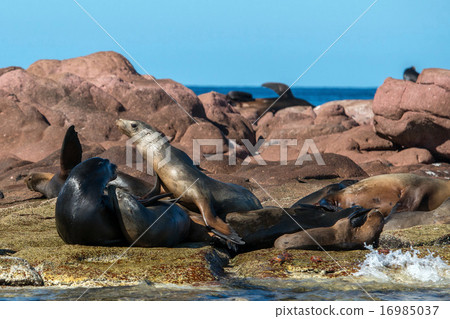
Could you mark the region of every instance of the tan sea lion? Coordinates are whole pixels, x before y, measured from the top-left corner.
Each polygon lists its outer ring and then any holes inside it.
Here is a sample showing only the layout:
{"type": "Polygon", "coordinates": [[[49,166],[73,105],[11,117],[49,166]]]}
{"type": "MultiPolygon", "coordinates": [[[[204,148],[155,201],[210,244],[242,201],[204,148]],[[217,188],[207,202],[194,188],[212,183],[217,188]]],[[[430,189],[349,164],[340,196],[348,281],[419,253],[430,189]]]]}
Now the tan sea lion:
{"type": "Polygon", "coordinates": [[[231,91],[227,94],[227,98],[230,103],[231,104],[238,108],[252,108],[256,110],[258,116],[260,116],[264,113],[269,111],[274,113],[281,109],[292,106],[313,106],[312,104],[302,99],[295,98],[288,85],[281,83],[269,82],[261,85],[276,92],[282,98],[261,98],[253,99],[252,95],[246,92],[236,91],[231,91]]]}
{"type": "Polygon", "coordinates": [[[407,228],[420,225],[445,224],[450,224],[450,196],[438,207],[435,209],[427,212],[421,211],[408,211],[395,213],[390,215],[386,218],[385,223],[384,230],[391,230],[407,228]]]}
{"type": "Polygon", "coordinates": [[[360,249],[367,245],[372,245],[377,246],[380,234],[383,228],[384,220],[382,213],[377,210],[371,210],[363,215],[361,220],[360,211],[356,215],[341,219],[330,227],[315,228],[281,236],[275,242],[274,247],[278,249],[320,249],[319,245],[325,249],[334,249],[341,250],[360,249]]]}
{"type": "Polygon", "coordinates": [[[450,180],[444,180],[433,178],[420,176],[413,174],[387,174],[370,177],[334,193],[328,195],[318,202],[320,205],[332,208],[346,208],[357,205],[367,208],[377,208],[386,217],[393,211],[401,212],[404,211],[426,211],[433,210],[440,206],[444,200],[450,196],[450,180]]]}
{"type": "Polygon", "coordinates": [[[303,230],[321,227],[331,227],[339,220],[350,216],[358,212],[367,212],[367,210],[357,206],[335,212],[331,212],[320,206],[306,205],[299,205],[293,208],[265,207],[261,209],[247,212],[243,212],[229,213],[226,217],[226,222],[241,235],[246,244],[241,250],[245,250],[267,248],[273,247],[274,242],[278,237],[303,230]]]}
{"type": "Polygon", "coordinates": [[[227,224],[222,220],[230,212],[255,210],[262,208],[258,199],[248,190],[241,186],[229,183],[224,183],[210,178],[198,169],[186,153],[173,146],[154,128],[144,122],[120,119],[116,123],[120,130],[129,137],[133,139],[134,144],[145,160],[149,161],[161,181],[162,187],[168,192],[172,193],[175,198],[181,197],[179,203],[191,210],[200,212],[202,216],[202,223],[218,236],[237,244],[244,244],[238,234],[227,224]]]}

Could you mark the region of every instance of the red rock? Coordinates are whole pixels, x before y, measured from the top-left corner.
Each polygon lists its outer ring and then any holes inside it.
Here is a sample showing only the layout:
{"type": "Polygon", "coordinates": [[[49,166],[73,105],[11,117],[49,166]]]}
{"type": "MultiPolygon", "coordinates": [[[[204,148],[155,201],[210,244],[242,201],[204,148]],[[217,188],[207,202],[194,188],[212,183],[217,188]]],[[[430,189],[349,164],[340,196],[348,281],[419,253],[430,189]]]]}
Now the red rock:
{"type": "Polygon", "coordinates": [[[208,145],[202,146],[198,144],[200,148],[201,152],[199,155],[204,154],[222,154],[228,152],[228,141],[223,135],[219,128],[218,128],[209,122],[204,121],[197,124],[192,124],[186,131],[179,144],[182,145],[184,150],[188,150],[187,153],[193,160],[194,142],[197,140],[199,144],[201,142],[199,140],[203,139],[210,140],[206,143],[210,143],[214,145],[208,145]],[[218,150],[215,145],[216,141],[220,143],[222,150],[218,150]]]}
{"type": "Polygon", "coordinates": [[[372,110],[372,104],[373,100],[338,100],[336,101],[331,101],[323,104],[314,108],[314,110],[318,115],[324,109],[331,108],[335,106],[335,105],[339,105],[343,107],[346,115],[351,118],[355,121],[360,125],[365,125],[372,124],[373,120],[374,114],[372,110]]]}
{"type": "Polygon", "coordinates": [[[391,140],[395,143],[404,147],[411,147],[426,148],[435,156],[439,158],[450,159],[450,153],[446,145],[450,135],[450,89],[450,71],[437,69],[426,69],[423,76],[419,76],[418,83],[407,81],[396,80],[388,78],[376,93],[373,105],[375,127],[378,134],[391,140]]]}
{"type": "Polygon", "coordinates": [[[434,159],[432,155],[429,151],[425,149],[415,148],[410,148],[401,151],[387,158],[389,162],[396,166],[401,166],[419,164],[429,164],[434,162],[434,159]]]}
{"type": "Polygon", "coordinates": [[[267,165],[260,165],[253,163],[246,165],[241,164],[240,168],[233,174],[250,179],[254,178],[258,183],[266,185],[281,185],[289,181],[307,179],[321,179],[342,178],[365,177],[369,176],[359,166],[350,159],[344,156],[335,154],[325,153],[321,155],[325,165],[319,165],[315,157],[311,156],[312,161],[305,161],[300,165],[296,165],[294,161],[289,161],[286,165],[282,165],[278,162],[266,162],[267,165]]]}
{"type": "Polygon", "coordinates": [[[220,128],[224,135],[229,139],[235,139],[237,143],[242,144],[241,139],[248,139],[253,145],[255,142],[255,133],[250,122],[238,113],[227,101],[225,95],[215,92],[211,92],[198,96],[203,105],[205,110],[206,116],[210,121],[220,128]]]}
{"type": "Polygon", "coordinates": [[[85,56],[63,60],[40,60],[32,64],[27,70],[31,73],[41,77],[47,77],[52,74],[63,73],[71,73],[77,75],[82,78],[89,79],[97,78],[103,75],[114,75],[126,79],[133,78],[137,73],[131,63],[124,56],[112,51],[106,51],[104,52],[98,52],[85,56]]]}

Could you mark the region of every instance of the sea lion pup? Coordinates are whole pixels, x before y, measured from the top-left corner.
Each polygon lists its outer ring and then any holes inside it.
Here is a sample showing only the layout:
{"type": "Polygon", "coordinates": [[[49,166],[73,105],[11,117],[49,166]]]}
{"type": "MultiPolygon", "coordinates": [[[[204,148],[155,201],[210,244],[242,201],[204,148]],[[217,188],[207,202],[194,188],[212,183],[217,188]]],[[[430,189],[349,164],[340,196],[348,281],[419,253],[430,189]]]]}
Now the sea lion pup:
{"type": "Polygon", "coordinates": [[[276,92],[282,98],[261,98],[253,99],[252,95],[248,93],[239,91],[230,91],[226,96],[229,103],[239,108],[255,108],[259,117],[262,114],[267,111],[275,112],[281,109],[292,106],[313,106],[312,104],[304,100],[295,97],[287,84],[272,82],[268,82],[261,85],[276,92]],[[276,100],[276,104],[272,105],[276,100]],[[272,107],[268,110],[271,105],[272,107]]]}
{"type": "Polygon", "coordinates": [[[320,246],[325,249],[347,250],[364,248],[365,245],[372,245],[377,246],[380,234],[383,228],[384,219],[382,214],[377,210],[371,210],[363,215],[361,220],[360,212],[338,221],[331,227],[315,228],[281,236],[275,242],[274,247],[278,249],[320,249],[320,246]]]}
{"type": "Polygon", "coordinates": [[[175,204],[165,201],[158,201],[159,198],[170,196],[170,194],[166,194],[154,197],[152,201],[148,201],[146,208],[130,194],[112,185],[108,186],[108,192],[119,221],[122,231],[129,244],[142,247],[171,247],[176,245],[185,240],[189,233],[190,219],[184,210],[175,204]]]}
{"type": "Polygon", "coordinates": [[[80,144],[77,133],[72,125],[67,130],[62,145],[60,157],[60,171],[58,174],[44,173],[32,173],[27,176],[25,180],[26,185],[30,190],[40,192],[47,198],[56,198],[65,181],[73,168],[81,162],[82,152],[81,144],[80,144]]]}
{"type": "Polygon", "coordinates": [[[218,236],[237,244],[245,244],[236,232],[222,220],[228,212],[247,211],[263,208],[258,199],[248,190],[241,186],[229,183],[224,183],[210,178],[198,169],[186,153],[173,146],[154,128],[144,122],[120,119],[116,123],[120,130],[129,137],[133,139],[134,144],[145,160],[151,161],[154,170],[161,180],[161,184],[165,191],[172,193],[175,198],[181,197],[179,203],[191,210],[200,212],[203,219],[202,223],[218,236]]]}
{"type": "Polygon", "coordinates": [[[450,196],[450,180],[443,180],[411,174],[401,173],[403,174],[388,174],[369,177],[339,191],[326,196],[318,202],[322,206],[326,206],[332,209],[346,208],[357,205],[367,208],[376,208],[386,216],[392,212],[413,211],[417,210],[426,211],[433,210],[440,206],[445,199],[450,196]]]}
{"type": "Polygon", "coordinates": [[[445,224],[450,224],[450,196],[437,208],[428,212],[420,211],[407,211],[389,215],[385,220],[384,230],[391,230],[407,228],[420,225],[445,224]]]}
{"type": "Polygon", "coordinates": [[[339,220],[348,217],[353,214],[367,212],[367,210],[357,206],[335,212],[331,212],[322,207],[304,204],[293,208],[265,207],[261,209],[242,213],[229,213],[226,217],[227,223],[241,235],[246,244],[242,247],[240,247],[240,251],[273,247],[274,241],[282,235],[297,232],[301,230],[322,227],[331,227],[339,220]]]}
{"type": "Polygon", "coordinates": [[[126,242],[113,207],[108,196],[104,194],[107,183],[116,177],[116,166],[105,159],[95,157],[87,160],[76,166],[71,172],[60,192],[57,199],[55,213],[57,231],[61,238],[68,244],[93,245],[103,246],[122,245],[126,242]]]}
{"type": "Polygon", "coordinates": [[[291,208],[300,207],[304,204],[316,205],[321,199],[325,196],[343,189],[358,182],[358,180],[344,180],[340,182],[328,185],[319,190],[304,197],[299,200],[292,205],[291,208]]]}
{"type": "Polygon", "coordinates": [[[419,75],[419,74],[416,70],[414,66],[411,67],[406,69],[405,68],[403,75],[403,79],[408,81],[415,82],[416,82],[419,75]]]}
{"type": "MultiPolygon", "coordinates": [[[[63,185],[73,168],[81,162],[82,158],[82,147],[73,125],[67,129],[62,145],[60,157],[60,171],[58,174],[46,173],[30,173],[24,181],[30,190],[42,193],[48,199],[57,197],[63,185]]],[[[155,184],[153,190],[150,184],[140,179],[122,172],[117,172],[117,178],[109,183],[111,183],[136,196],[142,196],[149,193],[151,197],[156,192],[156,188],[160,186],[155,184]]]]}

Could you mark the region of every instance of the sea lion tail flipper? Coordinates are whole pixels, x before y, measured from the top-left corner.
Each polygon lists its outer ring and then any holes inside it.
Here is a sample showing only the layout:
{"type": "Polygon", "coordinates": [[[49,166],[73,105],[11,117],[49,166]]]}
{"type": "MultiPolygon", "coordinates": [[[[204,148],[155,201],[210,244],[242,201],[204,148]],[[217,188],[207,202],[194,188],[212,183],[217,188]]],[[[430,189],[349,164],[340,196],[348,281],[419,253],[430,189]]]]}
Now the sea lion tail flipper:
{"type": "Polygon", "coordinates": [[[151,197],[152,198],[148,198],[141,200],[137,200],[145,207],[146,207],[150,206],[159,200],[163,198],[164,198],[174,195],[171,193],[163,193],[165,194],[161,194],[151,197]]]}
{"type": "Polygon", "coordinates": [[[233,242],[240,245],[244,245],[245,243],[235,231],[226,223],[218,216],[215,215],[214,210],[209,201],[205,199],[206,200],[201,200],[196,202],[199,209],[205,222],[205,225],[209,228],[211,232],[218,236],[222,238],[233,242]]]}
{"type": "Polygon", "coordinates": [[[263,83],[262,86],[270,89],[277,93],[282,99],[293,99],[294,97],[290,88],[290,87],[285,84],[281,83],[273,82],[265,82],[267,83],[263,83]]]}
{"type": "Polygon", "coordinates": [[[62,145],[60,159],[60,176],[62,179],[66,179],[73,168],[81,162],[82,156],[82,147],[78,137],[78,135],[74,128],[73,124],[67,129],[62,145]]]}
{"type": "Polygon", "coordinates": [[[225,235],[222,233],[213,228],[209,229],[211,230],[211,232],[220,237],[227,240],[227,245],[228,246],[230,247],[230,245],[235,244],[240,245],[244,245],[245,243],[239,235],[230,227],[231,231],[232,232],[228,235],[225,235]],[[229,242],[231,242],[231,244],[228,243],[229,242]]]}

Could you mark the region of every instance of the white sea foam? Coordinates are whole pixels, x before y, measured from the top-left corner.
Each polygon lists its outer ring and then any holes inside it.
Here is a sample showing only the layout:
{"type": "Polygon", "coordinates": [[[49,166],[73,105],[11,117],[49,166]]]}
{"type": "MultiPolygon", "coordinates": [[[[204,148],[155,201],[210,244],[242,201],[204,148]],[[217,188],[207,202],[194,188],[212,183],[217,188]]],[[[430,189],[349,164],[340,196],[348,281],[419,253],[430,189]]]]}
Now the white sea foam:
{"type": "Polygon", "coordinates": [[[450,281],[450,266],[438,256],[435,257],[431,252],[425,257],[418,257],[419,251],[415,250],[402,252],[401,250],[390,251],[388,254],[381,254],[370,246],[368,247],[371,251],[361,265],[361,269],[354,276],[363,276],[369,279],[374,279],[378,281],[416,282],[424,282],[441,283],[450,281]]]}

